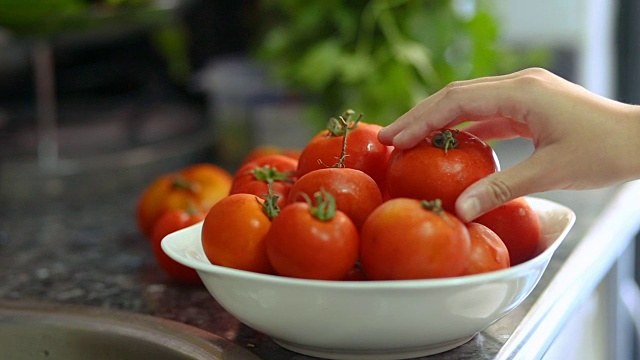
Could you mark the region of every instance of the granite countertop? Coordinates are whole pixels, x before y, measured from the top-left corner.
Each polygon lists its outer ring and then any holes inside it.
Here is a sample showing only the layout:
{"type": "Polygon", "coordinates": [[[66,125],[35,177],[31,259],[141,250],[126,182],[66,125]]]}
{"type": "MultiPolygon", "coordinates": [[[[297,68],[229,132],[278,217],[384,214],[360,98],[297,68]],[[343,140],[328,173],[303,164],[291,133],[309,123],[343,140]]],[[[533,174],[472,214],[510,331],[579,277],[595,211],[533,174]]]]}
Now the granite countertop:
{"type": "MultiPolygon", "coordinates": [[[[173,283],[157,268],[149,244],[136,227],[134,212],[137,198],[143,188],[154,177],[166,171],[171,165],[139,167],[126,170],[100,172],[92,175],[70,176],[59,178],[40,177],[32,174],[1,173],[0,194],[0,300],[11,301],[31,300],[102,307],[152,315],[192,325],[233,341],[265,359],[302,359],[311,358],[281,348],[267,337],[242,324],[222,309],[203,286],[185,286],[173,283]]],[[[465,344],[453,350],[428,358],[433,359],[493,359],[519,324],[615,190],[608,188],[579,194],[562,192],[545,194],[541,196],[563,203],[577,212],[577,224],[554,256],[547,271],[534,291],[519,307],[465,344]]]]}

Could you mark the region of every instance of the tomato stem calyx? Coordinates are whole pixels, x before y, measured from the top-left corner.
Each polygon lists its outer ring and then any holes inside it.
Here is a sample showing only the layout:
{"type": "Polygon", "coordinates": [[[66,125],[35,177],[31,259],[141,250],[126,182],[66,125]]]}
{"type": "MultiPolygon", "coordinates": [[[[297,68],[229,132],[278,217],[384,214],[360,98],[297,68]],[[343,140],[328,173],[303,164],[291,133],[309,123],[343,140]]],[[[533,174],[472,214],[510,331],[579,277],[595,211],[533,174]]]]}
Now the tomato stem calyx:
{"type": "Polygon", "coordinates": [[[450,225],[452,225],[452,221],[448,214],[442,207],[442,201],[439,199],[435,199],[430,201],[426,200],[422,200],[421,202],[421,206],[425,209],[433,212],[441,217],[450,225]]]}
{"type": "Polygon", "coordinates": [[[347,135],[346,134],[350,131],[356,128],[364,115],[361,112],[354,121],[351,117],[355,114],[355,110],[349,109],[342,114],[337,117],[331,117],[327,125],[327,130],[329,131],[329,135],[334,137],[347,135]]]}
{"type": "Polygon", "coordinates": [[[265,182],[273,181],[293,182],[292,176],[295,172],[284,172],[280,171],[273,167],[266,165],[266,166],[254,168],[251,172],[255,179],[265,182]]]}
{"type": "Polygon", "coordinates": [[[274,194],[273,187],[273,183],[272,179],[267,181],[268,187],[268,193],[263,196],[265,200],[262,204],[263,210],[269,219],[272,220],[279,214],[280,210],[279,206],[277,205],[277,201],[279,196],[274,194]]]}
{"type": "Polygon", "coordinates": [[[197,186],[198,185],[193,182],[188,180],[182,176],[181,175],[177,175],[173,177],[171,184],[174,188],[179,189],[183,189],[190,192],[195,193],[197,190],[197,186]]]}
{"type": "Polygon", "coordinates": [[[446,129],[448,130],[443,130],[436,133],[433,137],[432,142],[433,146],[444,150],[446,154],[448,150],[457,148],[458,144],[456,137],[459,132],[458,130],[452,130],[446,129]]]}
{"type": "Polygon", "coordinates": [[[427,200],[422,200],[421,202],[421,206],[425,209],[429,210],[439,215],[443,215],[444,211],[442,207],[442,201],[439,199],[429,201],[427,200]]]}
{"type": "Polygon", "coordinates": [[[322,189],[314,194],[314,198],[317,204],[314,206],[310,203],[310,211],[313,216],[318,219],[322,221],[330,221],[335,215],[337,208],[335,200],[331,193],[323,189],[322,189]]]}
{"type": "MultiPolygon", "coordinates": [[[[336,168],[343,168],[345,167],[344,163],[347,156],[347,134],[356,128],[364,115],[361,112],[355,120],[351,119],[355,112],[349,109],[337,118],[332,117],[327,125],[327,129],[331,137],[335,137],[342,136],[342,140],[341,153],[336,164],[332,166],[336,168]]],[[[323,163],[320,159],[319,163],[323,163]]]]}

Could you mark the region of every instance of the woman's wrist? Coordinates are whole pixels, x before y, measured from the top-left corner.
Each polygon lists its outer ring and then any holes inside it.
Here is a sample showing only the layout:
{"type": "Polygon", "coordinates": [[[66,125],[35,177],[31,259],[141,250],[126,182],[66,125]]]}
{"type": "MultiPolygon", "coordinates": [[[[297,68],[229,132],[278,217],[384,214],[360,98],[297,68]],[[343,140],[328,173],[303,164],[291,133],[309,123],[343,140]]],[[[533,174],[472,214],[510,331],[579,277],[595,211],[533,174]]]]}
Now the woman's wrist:
{"type": "Polygon", "coordinates": [[[625,149],[617,154],[622,167],[621,171],[623,175],[622,181],[626,181],[640,179],[640,106],[636,105],[624,105],[624,115],[618,124],[621,128],[621,134],[625,149]]]}

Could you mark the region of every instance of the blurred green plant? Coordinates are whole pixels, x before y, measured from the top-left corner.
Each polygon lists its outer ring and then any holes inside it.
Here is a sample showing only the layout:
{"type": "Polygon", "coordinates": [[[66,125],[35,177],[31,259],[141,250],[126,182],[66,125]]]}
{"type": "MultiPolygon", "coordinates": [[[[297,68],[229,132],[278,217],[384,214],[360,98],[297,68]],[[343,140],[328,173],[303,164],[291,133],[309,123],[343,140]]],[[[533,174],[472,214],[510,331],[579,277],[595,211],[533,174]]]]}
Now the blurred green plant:
{"type": "Polygon", "coordinates": [[[544,65],[547,57],[544,49],[522,53],[498,47],[499,25],[492,14],[489,2],[469,0],[332,0],[316,1],[290,0],[272,1],[259,1],[261,35],[253,47],[255,56],[268,64],[276,78],[285,83],[290,89],[303,93],[310,99],[305,115],[318,127],[324,126],[330,116],[347,108],[353,108],[366,114],[367,121],[383,124],[389,123],[427,96],[435,92],[451,81],[498,74],[533,65],[544,65]]]}

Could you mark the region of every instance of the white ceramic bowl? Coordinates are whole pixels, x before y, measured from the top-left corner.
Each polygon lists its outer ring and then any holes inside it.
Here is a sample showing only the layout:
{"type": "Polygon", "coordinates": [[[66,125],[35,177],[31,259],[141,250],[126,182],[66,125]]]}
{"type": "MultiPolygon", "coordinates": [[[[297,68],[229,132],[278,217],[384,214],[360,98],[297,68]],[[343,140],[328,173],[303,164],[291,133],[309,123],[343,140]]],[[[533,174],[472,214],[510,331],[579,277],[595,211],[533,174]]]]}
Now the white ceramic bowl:
{"type": "Polygon", "coordinates": [[[568,208],[553,202],[537,198],[528,198],[530,204],[539,216],[542,226],[542,246],[537,256],[529,261],[510,268],[489,273],[454,278],[393,281],[329,281],[307,280],[260,274],[212,265],[205,256],[201,244],[201,223],[168,235],[162,242],[162,248],[170,257],[187,266],[196,269],[210,293],[226,310],[246,325],[269,336],[281,346],[303,354],[327,358],[398,359],[430,355],[448,350],[467,342],[478,332],[484,329],[514,309],[529,295],[545,270],[552,256],[575,222],[575,214],[568,208]]]}

